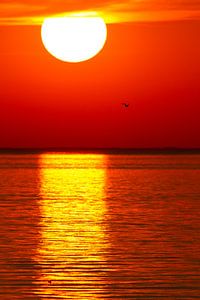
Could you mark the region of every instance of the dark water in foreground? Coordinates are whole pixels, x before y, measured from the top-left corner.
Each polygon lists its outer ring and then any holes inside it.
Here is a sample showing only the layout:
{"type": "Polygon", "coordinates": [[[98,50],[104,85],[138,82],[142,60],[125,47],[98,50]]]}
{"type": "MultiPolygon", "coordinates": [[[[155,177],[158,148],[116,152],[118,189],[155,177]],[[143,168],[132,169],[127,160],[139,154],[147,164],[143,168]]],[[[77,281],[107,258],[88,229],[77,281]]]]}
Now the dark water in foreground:
{"type": "Polygon", "coordinates": [[[26,155],[0,154],[0,300],[25,299],[72,299],[81,300],[94,299],[200,299],[200,156],[196,155],[123,155],[67,154],[32,154],[26,155]]]}

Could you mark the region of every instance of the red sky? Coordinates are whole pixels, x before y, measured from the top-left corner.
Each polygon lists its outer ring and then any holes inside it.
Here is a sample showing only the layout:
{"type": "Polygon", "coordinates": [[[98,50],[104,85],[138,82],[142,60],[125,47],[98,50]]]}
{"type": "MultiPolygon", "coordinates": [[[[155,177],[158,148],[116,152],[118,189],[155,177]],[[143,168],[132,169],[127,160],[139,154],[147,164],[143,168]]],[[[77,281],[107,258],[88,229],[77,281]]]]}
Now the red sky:
{"type": "Polygon", "coordinates": [[[145,0],[138,2],[128,1],[43,1],[41,6],[39,1],[28,1],[1,1],[0,8],[0,35],[1,39],[0,52],[1,73],[0,78],[0,147],[200,147],[200,38],[200,20],[198,16],[200,5],[195,1],[174,1],[167,1],[145,0]],[[108,39],[105,47],[101,53],[91,60],[76,64],[64,63],[51,56],[43,47],[40,35],[40,25],[33,22],[40,17],[75,10],[90,10],[98,9],[116,17],[116,21],[108,25],[108,39]],[[130,107],[126,110],[120,104],[125,101],[130,102],[130,107]]]}

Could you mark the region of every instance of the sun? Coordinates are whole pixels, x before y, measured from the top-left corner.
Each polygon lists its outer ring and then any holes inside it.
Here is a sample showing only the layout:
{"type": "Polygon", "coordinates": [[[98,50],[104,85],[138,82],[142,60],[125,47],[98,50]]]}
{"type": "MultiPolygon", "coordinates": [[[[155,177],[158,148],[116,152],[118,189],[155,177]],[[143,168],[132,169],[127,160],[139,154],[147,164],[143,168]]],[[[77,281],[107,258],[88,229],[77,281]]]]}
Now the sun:
{"type": "Polygon", "coordinates": [[[107,38],[107,29],[106,25],[104,21],[101,17],[71,17],[49,18],[45,19],[42,25],[41,31],[41,35],[43,43],[47,51],[55,57],[61,61],[75,63],[80,62],[91,59],[99,53],[103,48],[107,38]]]}

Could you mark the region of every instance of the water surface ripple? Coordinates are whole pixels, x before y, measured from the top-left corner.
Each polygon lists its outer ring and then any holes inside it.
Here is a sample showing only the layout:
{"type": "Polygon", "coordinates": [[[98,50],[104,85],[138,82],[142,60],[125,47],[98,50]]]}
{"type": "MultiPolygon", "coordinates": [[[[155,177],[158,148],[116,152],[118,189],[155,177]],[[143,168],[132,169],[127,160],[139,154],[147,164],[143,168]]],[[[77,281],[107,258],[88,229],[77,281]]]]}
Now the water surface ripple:
{"type": "Polygon", "coordinates": [[[0,300],[21,299],[28,300],[57,299],[95,300],[118,299],[200,299],[200,202],[200,155],[121,155],[45,153],[41,154],[0,154],[0,300]]]}

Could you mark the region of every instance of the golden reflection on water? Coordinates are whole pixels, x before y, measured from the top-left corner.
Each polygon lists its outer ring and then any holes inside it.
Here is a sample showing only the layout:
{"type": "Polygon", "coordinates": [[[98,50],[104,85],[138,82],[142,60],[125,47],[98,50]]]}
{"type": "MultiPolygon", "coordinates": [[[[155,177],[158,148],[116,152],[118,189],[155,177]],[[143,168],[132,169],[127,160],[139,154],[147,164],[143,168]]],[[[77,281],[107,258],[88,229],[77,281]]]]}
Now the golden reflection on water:
{"type": "Polygon", "coordinates": [[[49,299],[55,297],[62,299],[78,299],[82,300],[93,299],[100,299],[103,292],[104,281],[104,273],[106,269],[105,255],[107,242],[105,232],[106,205],[104,201],[105,179],[105,167],[106,159],[104,155],[58,154],[42,154],[40,157],[40,179],[41,185],[40,189],[41,199],[40,207],[41,213],[41,241],[36,258],[37,263],[42,267],[38,279],[38,287],[37,294],[42,295],[46,295],[49,299]]]}

